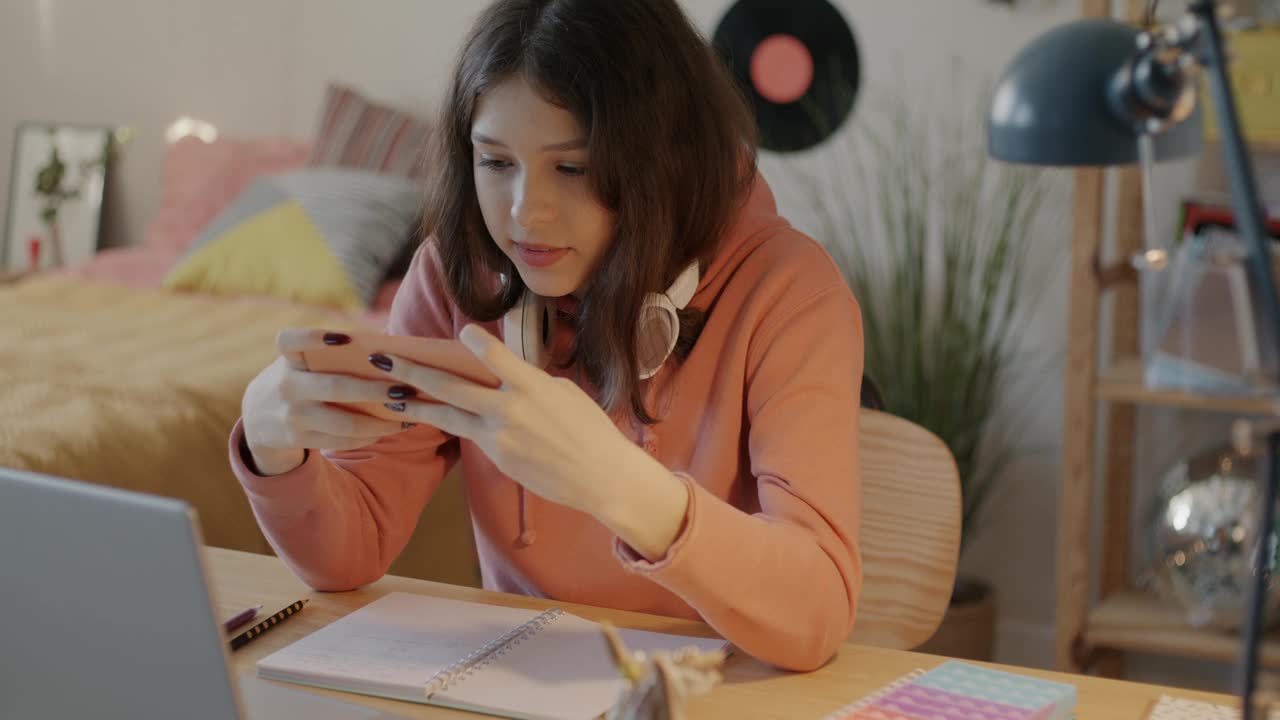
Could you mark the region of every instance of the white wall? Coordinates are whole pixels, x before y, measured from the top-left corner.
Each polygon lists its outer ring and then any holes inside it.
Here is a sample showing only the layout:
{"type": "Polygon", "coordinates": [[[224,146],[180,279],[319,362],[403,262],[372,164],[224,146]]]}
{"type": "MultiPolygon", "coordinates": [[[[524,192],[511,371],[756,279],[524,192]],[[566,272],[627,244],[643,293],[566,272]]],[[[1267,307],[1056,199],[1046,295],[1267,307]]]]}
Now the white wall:
{"type": "MultiPolygon", "coordinates": [[[[482,5],[478,0],[376,0],[365,4],[334,0],[116,0],[6,0],[0,7],[0,168],[8,168],[14,128],[23,119],[130,125],[136,134],[119,167],[109,244],[127,244],[136,239],[156,206],[163,128],[184,114],[210,122],[227,134],[310,136],[325,83],[332,78],[356,84],[371,95],[412,110],[431,111],[445,81],[461,36],[482,5]]],[[[1034,32],[1071,15],[1074,2],[1034,0],[1025,11],[1012,12],[984,0],[843,0],[838,3],[857,29],[869,73],[883,77],[901,68],[906,78],[923,81],[958,57],[977,70],[993,74],[1034,32]]],[[[686,0],[689,13],[709,33],[729,4],[728,0],[686,0]]],[[[0,216],[8,203],[8,174],[0,171],[0,216]]]]}
{"type": "MultiPolygon", "coordinates": [[[[137,137],[125,151],[116,175],[108,244],[127,244],[138,239],[157,203],[164,128],[183,115],[211,122],[228,135],[282,135],[302,139],[310,136],[326,82],[331,79],[353,82],[370,94],[413,110],[428,111],[449,69],[459,35],[479,8],[478,2],[430,0],[380,0],[368,3],[316,0],[5,0],[0,11],[0,168],[8,169],[14,129],[19,121],[37,120],[128,125],[137,137]]],[[[8,202],[8,170],[0,180],[0,218],[8,202]]]]}
{"type": "MultiPolygon", "coordinates": [[[[17,122],[33,119],[129,125],[136,131],[114,178],[109,243],[125,245],[138,239],[157,202],[164,127],[183,115],[211,122],[225,134],[309,137],[326,81],[336,78],[363,88],[369,95],[413,110],[428,111],[439,96],[461,35],[482,4],[469,0],[163,0],[3,0],[0,17],[0,218],[7,204],[11,139],[17,122]]],[[[1018,11],[984,0],[837,0],[860,40],[867,84],[884,86],[897,82],[926,103],[944,73],[960,63],[975,85],[994,78],[1016,51],[1042,30],[1074,17],[1078,4],[1069,0],[1025,0],[1018,11]]],[[[1000,600],[999,656],[1007,661],[1046,666],[1051,661],[1055,513],[1061,428],[1061,372],[1056,368],[1033,380],[1043,391],[1033,420],[1025,425],[1023,446],[1042,450],[1009,470],[1009,495],[1003,511],[967,557],[964,569],[993,580],[1000,600]]],[[[1027,347],[1052,349],[1061,346],[1065,325],[1066,287],[1061,274],[1051,286],[1027,347]]],[[[685,0],[690,14],[709,35],[730,0],[685,0]]]]}

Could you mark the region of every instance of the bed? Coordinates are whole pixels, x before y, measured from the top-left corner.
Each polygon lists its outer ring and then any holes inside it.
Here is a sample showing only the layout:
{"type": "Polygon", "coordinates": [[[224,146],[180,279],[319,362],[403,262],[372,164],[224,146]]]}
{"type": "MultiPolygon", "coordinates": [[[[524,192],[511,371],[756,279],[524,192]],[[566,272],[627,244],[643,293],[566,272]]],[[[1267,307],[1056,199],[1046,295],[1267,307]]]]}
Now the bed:
{"type": "MultiPolygon", "coordinates": [[[[157,271],[169,266],[163,254],[132,249],[105,253],[76,272],[39,276],[0,289],[0,375],[5,378],[0,398],[0,464],[187,500],[197,511],[206,542],[215,546],[262,553],[271,552],[227,463],[227,437],[239,413],[241,394],[251,378],[274,357],[274,334],[286,326],[382,327],[396,283],[387,283],[370,312],[353,314],[261,298],[229,298],[171,292],[158,287],[157,271]]],[[[456,481],[447,483],[430,505],[419,532],[394,569],[396,573],[474,586],[477,580],[465,507],[456,481]]]]}
{"type": "MultiPolygon", "coordinates": [[[[310,150],[300,143],[219,141],[215,144],[178,143],[166,155],[162,204],[138,245],[103,251],[83,266],[37,274],[0,288],[0,465],[184,499],[195,508],[205,541],[212,546],[262,553],[271,553],[227,461],[227,442],[247,383],[275,357],[274,337],[285,326],[382,329],[399,281],[390,273],[374,286],[371,301],[354,310],[261,295],[180,291],[166,287],[166,277],[191,249],[195,240],[256,179],[305,165],[310,150]]],[[[457,477],[450,477],[430,504],[414,538],[391,570],[397,574],[460,584],[480,584],[467,510],[457,477]]]]}

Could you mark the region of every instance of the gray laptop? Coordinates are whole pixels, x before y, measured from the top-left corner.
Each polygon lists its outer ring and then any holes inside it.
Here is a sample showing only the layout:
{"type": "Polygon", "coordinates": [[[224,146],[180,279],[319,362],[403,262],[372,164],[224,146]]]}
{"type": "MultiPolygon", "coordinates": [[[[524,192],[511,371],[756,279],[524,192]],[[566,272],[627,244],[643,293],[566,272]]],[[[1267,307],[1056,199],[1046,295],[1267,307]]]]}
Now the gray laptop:
{"type": "Polygon", "coordinates": [[[228,648],[212,602],[199,553],[201,539],[193,509],[181,501],[0,468],[0,718],[136,720],[142,718],[183,718],[187,720],[295,718],[380,720],[400,717],[251,678],[239,687],[228,665],[228,648]]]}

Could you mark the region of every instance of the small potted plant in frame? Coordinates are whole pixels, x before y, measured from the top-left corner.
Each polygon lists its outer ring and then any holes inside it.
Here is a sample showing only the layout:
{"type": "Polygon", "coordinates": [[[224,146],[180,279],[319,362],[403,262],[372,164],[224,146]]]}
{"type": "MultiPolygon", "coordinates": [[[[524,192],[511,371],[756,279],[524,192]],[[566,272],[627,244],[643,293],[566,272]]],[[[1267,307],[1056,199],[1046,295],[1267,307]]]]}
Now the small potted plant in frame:
{"type": "MultiPolygon", "coordinates": [[[[78,181],[73,185],[69,180],[68,166],[62,157],[57,142],[51,143],[49,155],[36,174],[34,190],[41,203],[41,219],[46,228],[54,267],[61,267],[65,262],[59,214],[63,202],[80,198],[82,182],[93,172],[104,170],[112,159],[114,147],[109,138],[104,144],[101,155],[80,161],[79,172],[74,174],[78,181]]],[[[52,137],[56,135],[55,129],[50,127],[49,132],[52,137]]]]}

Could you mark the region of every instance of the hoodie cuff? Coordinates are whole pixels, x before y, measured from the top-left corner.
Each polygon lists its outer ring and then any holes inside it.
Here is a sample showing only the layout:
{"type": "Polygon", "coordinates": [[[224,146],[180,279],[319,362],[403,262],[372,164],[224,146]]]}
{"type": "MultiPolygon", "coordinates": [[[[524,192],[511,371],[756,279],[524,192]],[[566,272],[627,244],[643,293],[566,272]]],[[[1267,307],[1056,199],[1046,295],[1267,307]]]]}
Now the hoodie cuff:
{"type": "Polygon", "coordinates": [[[619,538],[614,537],[614,554],[625,570],[639,574],[654,574],[670,568],[680,560],[697,524],[700,486],[687,474],[675,471],[674,475],[683,482],[689,495],[687,509],[682,528],[662,558],[655,562],[649,561],[619,538]]]}
{"type": "Polygon", "coordinates": [[[242,420],[237,420],[229,438],[229,459],[231,467],[253,504],[265,510],[279,510],[275,505],[281,502],[293,509],[309,506],[303,499],[315,492],[317,487],[316,478],[320,471],[321,458],[318,453],[307,452],[303,463],[289,472],[273,476],[262,476],[252,464],[245,438],[242,420]]]}

